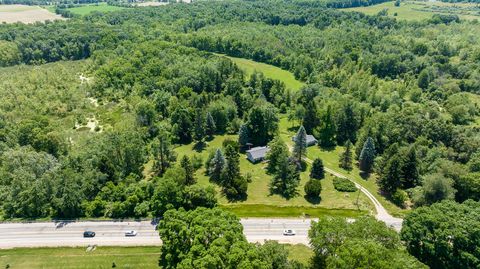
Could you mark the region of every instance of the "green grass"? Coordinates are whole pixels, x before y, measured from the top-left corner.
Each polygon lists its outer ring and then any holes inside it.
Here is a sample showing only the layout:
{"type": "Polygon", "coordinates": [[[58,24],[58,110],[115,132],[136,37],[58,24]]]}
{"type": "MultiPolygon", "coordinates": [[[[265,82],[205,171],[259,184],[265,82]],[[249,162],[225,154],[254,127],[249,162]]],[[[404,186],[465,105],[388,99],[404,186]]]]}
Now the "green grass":
{"type": "MultiPolygon", "coordinates": [[[[317,146],[312,146],[307,149],[307,157],[312,160],[316,158],[322,159],[324,166],[347,176],[367,189],[375,196],[386,209],[391,214],[398,217],[403,217],[409,210],[402,209],[395,205],[379,194],[379,189],[376,183],[376,175],[372,175],[368,178],[364,179],[360,176],[360,172],[357,166],[355,164],[352,171],[346,171],[338,166],[340,154],[345,150],[339,146],[332,150],[325,150],[317,146]]],[[[292,137],[298,128],[298,124],[294,124],[288,121],[286,117],[282,116],[280,120],[280,135],[288,144],[292,145],[291,137],[292,137]]],[[[327,172],[327,178],[332,177],[327,172]]]]}
{"type": "MultiPolygon", "coordinates": [[[[112,263],[115,263],[116,268],[128,268],[157,269],[160,252],[160,247],[99,247],[95,250],[87,253],[85,248],[78,247],[72,248],[20,248],[4,250],[0,250],[0,268],[6,268],[7,264],[13,269],[31,269],[35,268],[62,269],[93,269],[112,268],[112,263]]],[[[285,245],[286,249],[289,250],[289,259],[296,260],[302,263],[307,264],[313,254],[312,250],[304,245],[299,244],[297,245],[285,245]]]]}
{"type": "Polygon", "coordinates": [[[20,248],[16,249],[0,250],[0,268],[6,268],[8,263],[11,269],[55,268],[70,269],[105,268],[112,268],[112,263],[115,262],[117,268],[141,268],[145,269],[152,268],[158,268],[158,260],[160,253],[160,247],[99,247],[95,250],[91,252],[86,252],[86,248],[20,248]]]}
{"type": "Polygon", "coordinates": [[[388,8],[388,16],[397,18],[401,20],[417,21],[431,18],[435,14],[456,14],[462,19],[471,20],[476,18],[480,18],[480,13],[475,8],[475,4],[467,3],[448,3],[436,1],[437,2],[407,1],[402,1],[400,7],[395,7],[393,1],[365,7],[359,7],[343,9],[349,11],[356,11],[364,13],[368,15],[374,15],[383,10],[388,8]],[[393,16],[395,12],[398,16],[393,16]]]}
{"type": "Polygon", "coordinates": [[[292,73],[275,66],[254,61],[242,58],[238,58],[226,56],[224,56],[230,59],[234,62],[243,70],[249,75],[253,73],[255,70],[263,73],[267,77],[272,79],[276,79],[284,82],[286,87],[295,91],[299,90],[302,86],[306,85],[304,83],[296,79],[292,73]]]}
{"type": "MultiPolygon", "coordinates": [[[[303,187],[308,180],[309,166],[306,171],[301,173],[301,180],[298,190],[298,195],[288,200],[278,195],[271,195],[269,191],[269,183],[272,177],[265,170],[265,163],[252,164],[246,158],[244,154],[240,155],[240,169],[243,174],[250,173],[252,177],[252,181],[248,186],[248,196],[247,200],[233,203],[228,201],[221,193],[221,188],[209,182],[209,178],[205,174],[205,170],[203,167],[196,172],[196,176],[198,184],[205,186],[213,185],[217,189],[219,202],[221,206],[226,207],[243,217],[270,217],[274,216],[283,217],[287,216],[292,217],[301,216],[303,212],[314,216],[327,215],[332,215],[351,216],[360,214],[364,214],[373,210],[373,206],[366,196],[362,194],[358,197],[358,207],[357,204],[357,193],[342,193],[335,190],[332,182],[333,178],[329,174],[322,181],[321,201],[310,202],[305,199],[303,187]]],[[[184,155],[192,156],[195,154],[200,155],[205,162],[209,152],[222,147],[222,142],[226,139],[237,139],[237,135],[224,135],[222,136],[216,136],[213,140],[208,142],[206,148],[200,152],[195,152],[193,144],[184,145],[180,146],[175,149],[178,155],[177,161],[184,155]]]]}
{"type": "Polygon", "coordinates": [[[225,205],[219,206],[222,208],[233,213],[239,217],[256,217],[260,218],[291,217],[310,217],[333,216],[338,216],[351,218],[355,218],[366,214],[369,212],[350,209],[330,209],[318,207],[298,206],[284,206],[266,205],[244,204],[237,204],[235,205],[225,205]]]}
{"type": "Polygon", "coordinates": [[[310,262],[313,255],[314,254],[312,249],[307,246],[302,244],[290,245],[286,244],[288,245],[284,245],[285,247],[289,252],[289,259],[291,260],[295,260],[307,266],[310,262]]]}
{"type": "Polygon", "coordinates": [[[124,7],[113,6],[109,5],[105,2],[102,2],[102,3],[86,5],[81,6],[67,9],[75,14],[81,15],[83,16],[95,11],[102,12],[110,12],[125,9],[124,7]]]}

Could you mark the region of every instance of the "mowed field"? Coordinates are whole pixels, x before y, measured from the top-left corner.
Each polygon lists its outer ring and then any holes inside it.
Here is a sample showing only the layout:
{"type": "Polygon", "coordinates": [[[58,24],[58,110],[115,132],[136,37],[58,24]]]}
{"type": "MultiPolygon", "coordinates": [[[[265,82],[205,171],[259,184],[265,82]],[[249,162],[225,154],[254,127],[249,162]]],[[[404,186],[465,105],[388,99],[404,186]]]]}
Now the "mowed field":
{"type": "Polygon", "coordinates": [[[365,7],[348,8],[343,10],[352,11],[356,11],[364,13],[368,15],[374,15],[387,8],[389,18],[392,17],[402,20],[417,21],[431,18],[435,14],[448,14],[457,15],[462,19],[471,20],[476,19],[480,19],[480,7],[478,4],[470,3],[449,3],[436,1],[432,2],[412,1],[402,1],[399,7],[396,7],[393,1],[365,7]]]}
{"type": "Polygon", "coordinates": [[[302,82],[296,79],[292,73],[275,66],[254,61],[242,58],[237,58],[228,56],[224,56],[230,59],[234,62],[243,70],[248,74],[251,74],[255,71],[262,72],[265,76],[272,79],[276,79],[284,82],[287,88],[291,89],[295,91],[299,90],[305,84],[302,82]]]}
{"type": "Polygon", "coordinates": [[[19,22],[28,23],[41,22],[49,20],[62,20],[63,18],[59,15],[55,14],[51,12],[46,9],[36,6],[18,5],[0,5],[0,22],[11,23],[19,22]]]}
{"type": "Polygon", "coordinates": [[[100,3],[88,5],[78,6],[80,7],[69,8],[68,10],[75,14],[80,15],[86,15],[90,13],[95,11],[100,12],[110,12],[125,9],[124,7],[113,6],[109,5],[105,2],[100,3]]]}
{"type": "MultiPolygon", "coordinates": [[[[45,268],[52,269],[94,269],[113,268],[114,263],[116,268],[134,268],[151,269],[158,268],[158,261],[160,254],[160,247],[99,247],[92,251],[87,252],[85,248],[20,248],[16,249],[0,250],[0,268],[23,269],[45,268]]],[[[285,245],[289,252],[289,258],[307,264],[313,254],[311,249],[304,245],[285,245]]]]}

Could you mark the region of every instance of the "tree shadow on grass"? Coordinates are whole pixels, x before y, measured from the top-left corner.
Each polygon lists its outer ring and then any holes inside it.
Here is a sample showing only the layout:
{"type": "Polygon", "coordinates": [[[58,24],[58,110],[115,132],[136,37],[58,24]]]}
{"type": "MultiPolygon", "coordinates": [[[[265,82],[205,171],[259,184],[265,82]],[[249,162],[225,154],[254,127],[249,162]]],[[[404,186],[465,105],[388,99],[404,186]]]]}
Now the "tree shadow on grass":
{"type": "Polygon", "coordinates": [[[319,148],[322,150],[329,152],[333,151],[337,148],[336,147],[335,145],[329,146],[325,146],[318,144],[319,148]]]}
{"type": "Polygon", "coordinates": [[[239,202],[243,202],[247,200],[248,196],[249,195],[245,194],[235,195],[236,196],[224,194],[228,202],[234,203],[239,202]]]}
{"type": "Polygon", "coordinates": [[[370,173],[364,172],[365,171],[360,171],[360,172],[359,174],[362,179],[367,180],[370,178],[370,173]]]}
{"type": "Polygon", "coordinates": [[[316,205],[318,205],[321,201],[321,197],[314,197],[306,195],[304,195],[305,200],[310,203],[316,205]]]}
{"type": "Polygon", "coordinates": [[[204,142],[198,142],[194,144],[193,149],[194,150],[199,153],[203,151],[206,147],[206,143],[204,142]]]}

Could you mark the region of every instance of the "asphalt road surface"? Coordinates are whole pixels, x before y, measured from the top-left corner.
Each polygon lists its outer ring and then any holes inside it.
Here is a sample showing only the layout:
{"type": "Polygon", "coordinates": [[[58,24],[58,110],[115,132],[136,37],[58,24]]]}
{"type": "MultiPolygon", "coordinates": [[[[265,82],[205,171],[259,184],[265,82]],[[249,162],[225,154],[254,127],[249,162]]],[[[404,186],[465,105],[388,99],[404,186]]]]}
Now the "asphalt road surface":
{"type": "MultiPolygon", "coordinates": [[[[89,246],[87,245],[112,246],[135,246],[160,245],[161,241],[158,234],[155,230],[155,224],[147,221],[137,222],[96,222],[55,222],[32,223],[4,223],[0,224],[0,248],[31,247],[89,246]],[[83,232],[87,230],[95,231],[96,235],[94,238],[83,238],[83,232]],[[125,237],[125,231],[134,230],[138,232],[137,236],[133,237],[125,237]]],[[[244,232],[247,238],[251,242],[262,242],[266,240],[276,240],[282,243],[290,243],[295,244],[299,243],[308,244],[308,231],[311,220],[305,219],[262,219],[252,218],[240,220],[244,227],[244,232]],[[283,229],[292,229],[296,231],[296,235],[292,236],[283,236],[283,229]]]]}

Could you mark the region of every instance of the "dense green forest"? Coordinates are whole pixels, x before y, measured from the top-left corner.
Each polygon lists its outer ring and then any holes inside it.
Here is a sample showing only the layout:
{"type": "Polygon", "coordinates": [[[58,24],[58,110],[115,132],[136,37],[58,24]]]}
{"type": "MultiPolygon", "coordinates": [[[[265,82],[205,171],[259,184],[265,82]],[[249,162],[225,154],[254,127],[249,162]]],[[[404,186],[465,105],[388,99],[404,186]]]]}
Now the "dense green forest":
{"type": "MultiPolygon", "coordinates": [[[[328,8],[376,4],[368,1],[315,2],[311,1],[261,1],[203,2],[131,9],[107,13],[94,13],[64,21],[32,24],[0,24],[0,219],[79,218],[83,217],[136,218],[168,216],[161,228],[162,240],[169,236],[168,220],[195,218],[203,209],[193,210],[198,207],[215,208],[219,194],[232,203],[247,200],[251,174],[239,164],[249,146],[271,146],[265,172],[271,177],[270,191],[288,200],[298,195],[300,173],[305,172],[306,134],[314,135],[320,148],[327,150],[342,149],[339,166],[346,170],[358,169],[365,181],[376,181],[381,195],[401,208],[411,210],[401,235],[410,253],[432,268],[474,268],[480,266],[477,238],[465,244],[465,234],[479,234],[478,218],[441,217],[438,212],[477,212],[474,206],[480,199],[480,97],[480,24],[446,16],[420,22],[401,22],[382,16],[371,16],[328,8]],[[249,59],[273,65],[289,71],[306,85],[299,90],[290,89],[282,82],[256,72],[249,76],[229,59],[218,54],[249,59]],[[453,230],[451,241],[429,243],[450,258],[435,262],[436,253],[418,242],[417,230],[425,229],[434,234],[440,229],[453,230]],[[287,117],[297,132],[292,152],[280,136],[280,117],[287,117]],[[203,158],[193,153],[201,152],[213,138],[226,135],[222,145],[203,158]],[[202,168],[214,187],[197,184],[196,171],[202,168]],[[192,154],[178,155],[173,148],[193,143],[192,154]],[[422,215],[432,215],[431,223],[422,223],[422,215]],[[438,224],[446,221],[452,225],[447,228],[438,224]]],[[[406,263],[418,268],[403,249],[397,235],[388,235],[390,242],[361,237],[362,221],[352,225],[324,219],[325,225],[314,226],[310,235],[315,253],[314,266],[337,268],[349,263],[347,253],[365,248],[391,259],[401,268],[406,263]],[[324,227],[334,228],[338,223],[353,240],[341,241],[339,249],[321,240],[324,227]]],[[[242,260],[246,266],[272,258],[270,250],[248,245],[238,233],[242,229],[233,225],[230,232],[236,235],[215,247],[252,254],[228,261],[231,266],[242,260]]],[[[316,159],[310,169],[305,191],[308,201],[320,200],[324,175],[322,160],[316,159]]],[[[161,260],[166,268],[190,268],[198,253],[192,245],[181,255],[171,249],[165,249],[161,260]],[[168,250],[181,256],[168,256],[168,250]]],[[[204,246],[205,265],[227,260],[215,249],[204,246]]],[[[335,190],[355,191],[350,182],[334,179],[335,190]]],[[[285,267],[265,266],[257,268],[299,268],[283,260],[285,267]]],[[[380,260],[374,260],[379,268],[391,268],[380,260]]],[[[375,233],[390,233],[386,227],[380,227],[375,233]]],[[[369,259],[359,253],[356,259],[364,261],[369,259]]],[[[237,220],[226,213],[222,213],[233,223],[237,220]]]]}

